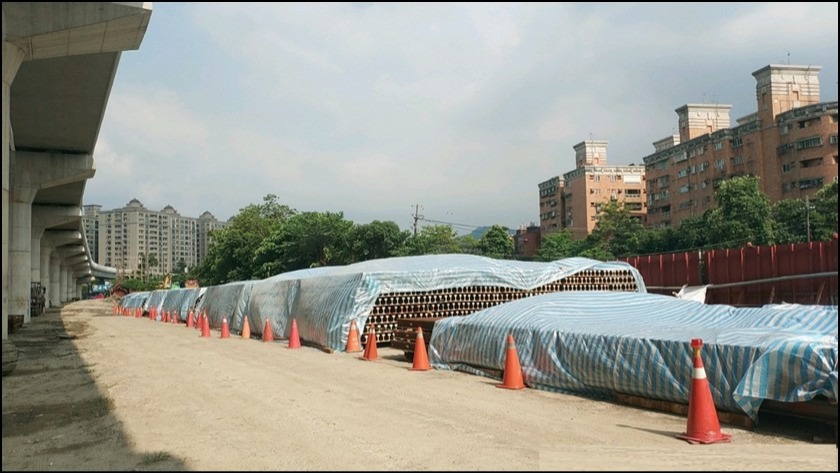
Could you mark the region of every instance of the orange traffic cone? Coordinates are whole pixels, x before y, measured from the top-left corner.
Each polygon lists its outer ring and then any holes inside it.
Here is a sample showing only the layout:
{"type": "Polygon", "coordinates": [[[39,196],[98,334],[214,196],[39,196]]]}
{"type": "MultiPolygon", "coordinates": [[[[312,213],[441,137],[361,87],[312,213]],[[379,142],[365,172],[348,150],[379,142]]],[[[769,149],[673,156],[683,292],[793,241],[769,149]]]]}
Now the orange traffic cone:
{"type": "Polygon", "coordinates": [[[186,327],[191,328],[195,326],[194,314],[191,308],[188,313],[188,317],[186,327]]]}
{"type": "Polygon", "coordinates": [[[301,346],[298,329],[296,319],[293,319],[292,324],[288,347],[291,349],[300,348],[301,346]]]}
{"type": "Polygon", "coordinates": [[[429,363],[423,334],[421,327],[417,327],[417,331],[414,354],[412,370],[418,370],[423,371],[432,369],[429,363]]]}
{"type": "Polygon", "coordinates": [[[495,386],[502,388],[513,389],[522,389],[526,387],[523,382],[521,368],[518,356],[513,337],[512,335],[508,335],[507,342],[507,346],[503,383],[495,386]]]}
{"type": "Polygon", "coordinates": [[[717,413],[700,354],[700,350],[703,345],[702,339],[692,339],[691,343],[694,353],[694,366],[690,391],[688,416],[686,432],[675,436],[692,444],[700,443],[706,444],[730,441],[731,435],[721,433],[717,413]]]}
{"type": "Polygon", "coordinates": [[[262,339],[263,342],[270,342],[274,341],[273,333],[273,329],[271,325],[269,320],[266,320],[265,325],[263,330],[262,339]]]}
{"type": "Polygon", "coordinates": [[[211,336],[210,331],[209,321],[207,317],[205,316],[202,320],[201,332],[200,337],[207,338],[211,336]]]}
{"type": "Polygon", "coordinates": [[[366,360],[371,361],[378,359],[377,341],[375,331],[373,324],[371,324],[367,339],[367,342],[365,346],[365,350],[362,358],[366,360]]]}
{"type": "Polygon", "coordinates": [[[168,323],[170,322],[170,318],[169,311],[164,311],[164,314],[161,322],[168,323]]]}
{"type": "Polygon", "coordinates": [[[247,315],[243,315],[243,326],[241,332],[241,338],[246,339],[250,339],[251,334],[249,324],[248,317],[247,315]]]}
{"type": "Polygon", "coordinates": [[[362,351],[360,343],[359,335],[355,320],[355,319],[351,321],[350,329],[346,345],[346,352],[357,352],[362,351]]]}
{"type": "Polygon", "coordinates": [[[227,318],[223,318],[221,330],[220,338],[230,338],[229,326],[227,320],[227,318]]]}
{"type": "Polygon", "coordinates": [[[203,326],[204,320],[206,317],[206,311],[202,313],[198,315],[197,314],[196,324],[195,326],[196,330],[201,330],[203,326]]]}

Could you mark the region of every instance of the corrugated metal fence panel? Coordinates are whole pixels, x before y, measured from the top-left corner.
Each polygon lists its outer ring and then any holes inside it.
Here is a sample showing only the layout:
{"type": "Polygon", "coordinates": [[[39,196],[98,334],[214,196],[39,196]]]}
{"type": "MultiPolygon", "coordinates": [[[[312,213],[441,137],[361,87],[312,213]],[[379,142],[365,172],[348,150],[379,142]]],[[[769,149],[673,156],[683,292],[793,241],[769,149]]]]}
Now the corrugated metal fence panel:
{"type": "Polygon", "coordinates": [[[498,305],[468,316],[442,319],[436,323],[429,346],[430,363],[437,369],[455,369],[500,379],[505,365],[507,334],[513,334],[526,385],[536,388],[601,396],[617,392],[676,402],[688,403],[692,372],[691,338],[704,340],[702,356],[713,399],[718,407],[733,411],[743,411],[755,419],[761,399],[808,401],[820,394],[837,401],[837,307],[778,305],[759,308],[738,308],[721,305],[710,305],[653,294],[602,292],[558,292],[498,305]]]}
{"type": "MultiPolygon", "coordinates": [[[[827,241],[782,245],[750,247],[735,249],[713,250],[706,252],[705,257],[707,284],[725,284],[745,281],[830,272],[837,272],[838,267],[837,262],[838,239],[827,241]]],[[[707,303],[726,304],[740,306],[759,306],[763,304],[780,302],[810,304],[837,305],[837,276],[806,278],[721,288],[709,288],[707,303]]]]}
{"type": "Polygon", "coordinates": [[[644,280],[649,292],[665,294],[671,294],[673,288],[685,285],[692,286],[702,285],[700,264],[701,260],[700,252],[691,252],[641,256],[631,257],[624,260],[639,271],[644,280]]]}

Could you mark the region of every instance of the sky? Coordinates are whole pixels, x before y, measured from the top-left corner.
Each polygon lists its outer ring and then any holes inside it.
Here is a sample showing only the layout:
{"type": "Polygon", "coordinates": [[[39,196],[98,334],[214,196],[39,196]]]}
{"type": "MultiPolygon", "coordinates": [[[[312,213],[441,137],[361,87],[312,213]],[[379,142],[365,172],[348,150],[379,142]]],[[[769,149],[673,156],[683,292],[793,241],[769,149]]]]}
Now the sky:
{"type": "Polygon", "coordinates": [[[84,204],[101,204],[104,210],[122,208],[135,197],[152,211],[171,205],[183,216],[197,217],[206,211],[225,221],[250,204],[261,204],[268,194],[299,212],[340,212],[352,222],[393,221],[406,231],[413,228],[415,212],[420,226],[444,222],[460,233],[495,223],[512,229],[539,221],[539,183],[575,169],[574,145],[586,140],[606,140],[609,165],[641,164],[654,150],[652,143],[678,132],[676,109],[688,103],[730,104],[732,121],[756,111],[754,71],[772,63],[820,67],[821,101],[838,100],[838,3],[230,3],[153,3],[151,20],[139,50],[122,53],[94,154],[96,174],[86,185],[84,204]]]}

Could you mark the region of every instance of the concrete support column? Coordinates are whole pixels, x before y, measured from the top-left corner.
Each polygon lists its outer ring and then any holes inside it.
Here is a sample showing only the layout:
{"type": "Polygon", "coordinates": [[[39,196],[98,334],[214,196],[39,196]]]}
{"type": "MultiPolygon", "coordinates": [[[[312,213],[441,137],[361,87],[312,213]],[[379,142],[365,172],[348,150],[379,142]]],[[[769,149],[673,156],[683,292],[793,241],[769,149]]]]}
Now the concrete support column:
{"type": "Polygon", "coordinates": [[[61,292],[61,296],[62,306],[66,304],[71,298],[70,293],[71,281],[70,281],[73,277],[72,272],[64,262],[61,266],[62,267],[61,286],[62,284],[61,292]]]}
{"type": "Polygon", "coordinates": [[[36,237],[34,235],[31,240],[31,253],[30,251],[31,259],[31,282],[36,283],[41,283],[41,258],[40,254],[41,250],[41,246],[40,242],[41,238],[40,235],[36,237]]]}
{"type": "Polygon", "coordinates": [[[27,186],[18,186],[13,183],[10,196],[11,230],[9,251],[10,269],[10,293],[9,314],[24,314],[24,323],[30,323],[31,255],[31,204],[37,191],[27,186]]]}
{"type": "Polygon", "coordinates": [[[50,307],[60,307],[60,277],[61,271],[60,258],[57,252],[53,251],[50,257],[50,287],[48,287],[50,303],[50,307]]]}
{"type": "MultiPolygon", "coordinates": [[[[42,285],[48,290],[50,285],[50,256],[52,252],[52,247],[48,244],[44,238],[41,238],[39,242],[40,254],[40,276],[42,285]]],[[[45,291],[45,296],[48,302],[48,292],[45,291]]]]}
{"type": "Polygon", "coordinates": [[[10,151],[14,145],[10,116],[10,92],[12,83],[25,56],[24,50],[5,41],[5,17],[3,17],[3,33],[2,76],[2,101],[0,105],[2,109],[2,169],[0,173],[2,180],[2,228],[2,269],[2,325],[2,339],[8,339],[8,318],[10,307],[9,295],[11,278],[10,273],[9,243],[10,237],[10,151]]]}

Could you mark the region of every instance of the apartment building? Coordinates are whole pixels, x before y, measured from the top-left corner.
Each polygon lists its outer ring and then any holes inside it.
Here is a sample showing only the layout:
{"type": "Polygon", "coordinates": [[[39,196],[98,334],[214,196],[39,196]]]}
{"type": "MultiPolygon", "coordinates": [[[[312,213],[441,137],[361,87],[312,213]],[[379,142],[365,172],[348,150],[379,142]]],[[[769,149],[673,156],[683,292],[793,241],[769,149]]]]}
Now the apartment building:
{"type": "Polygon", "coordinates": [[[93,204],[94,205],[83,205],[83,225],[91,256],[94,258],[98,258],[99,250],[98,231],[99,227],[99,214],[101,211],[102,206],[93,204]]]}
{"type": "Polygon", "coordinates": [[[837,102],[820,103],[819,66],[769,65],[755,71],[757,107],[755,112],[736,120],[737,126],[730,126],[730,105],[706,104],[687,104],[677,108],[679,134],[654,142],[655,153],[644,157],[647,186],[647,228],[678,227],[685,218],[702,215],[705,211],[715,206],[714,193],[722,181],[732,177],[746,175],[759,176],[761,189],[774,202],[784,199],[810,197],[826,184],[837,180],[837,129],[838,109],[837,102]]]}
{"type": "Polygon", "coordinates": [[[229,222],[219,221],[209,211],[205,211],[198,219],[198,224],[197,228],[198,232],[198,236],[196,240],[197,250],[197,261],[199,265],[206,258],[209,247],[212,240],[211,235],[211,231],[215,230],[219,230],[227,226],[229,222]]]}
{"type": "Polygon", "coordinates": [[[603,205],[611,200],[620,201],[633,217],[638,218],[644,225],[646,209],[645,198],[646,191],[644,166],[631,165],[625,166],[609,166],[607,158],[607,141],[599,140],[587,140],[574,145],[576,166],[574,170],[539,184],[540,194],[540,228],[543,235],[567,229],[571,231],[574,239],[581,240],[593,231],[599,219],[603,205]]]}
{"type": "Polygon", "coordinates": [[[97,219],[98,231],[97,235],[98,247],[98,263],[117,268],[119,274],[138,274],[142,271],[154,275],[170,274],[182,264],[186,268],[192,268],[201,263],[206,255],[210,240],[210,230],[224,228],[227,223],[218,221],[208,211],[198,218],[181,216],[173,207],[168,205],[160,211],[148,210],[138,199],[132,199],[124,208],[106,211],[98,211],[97,219]]]}

